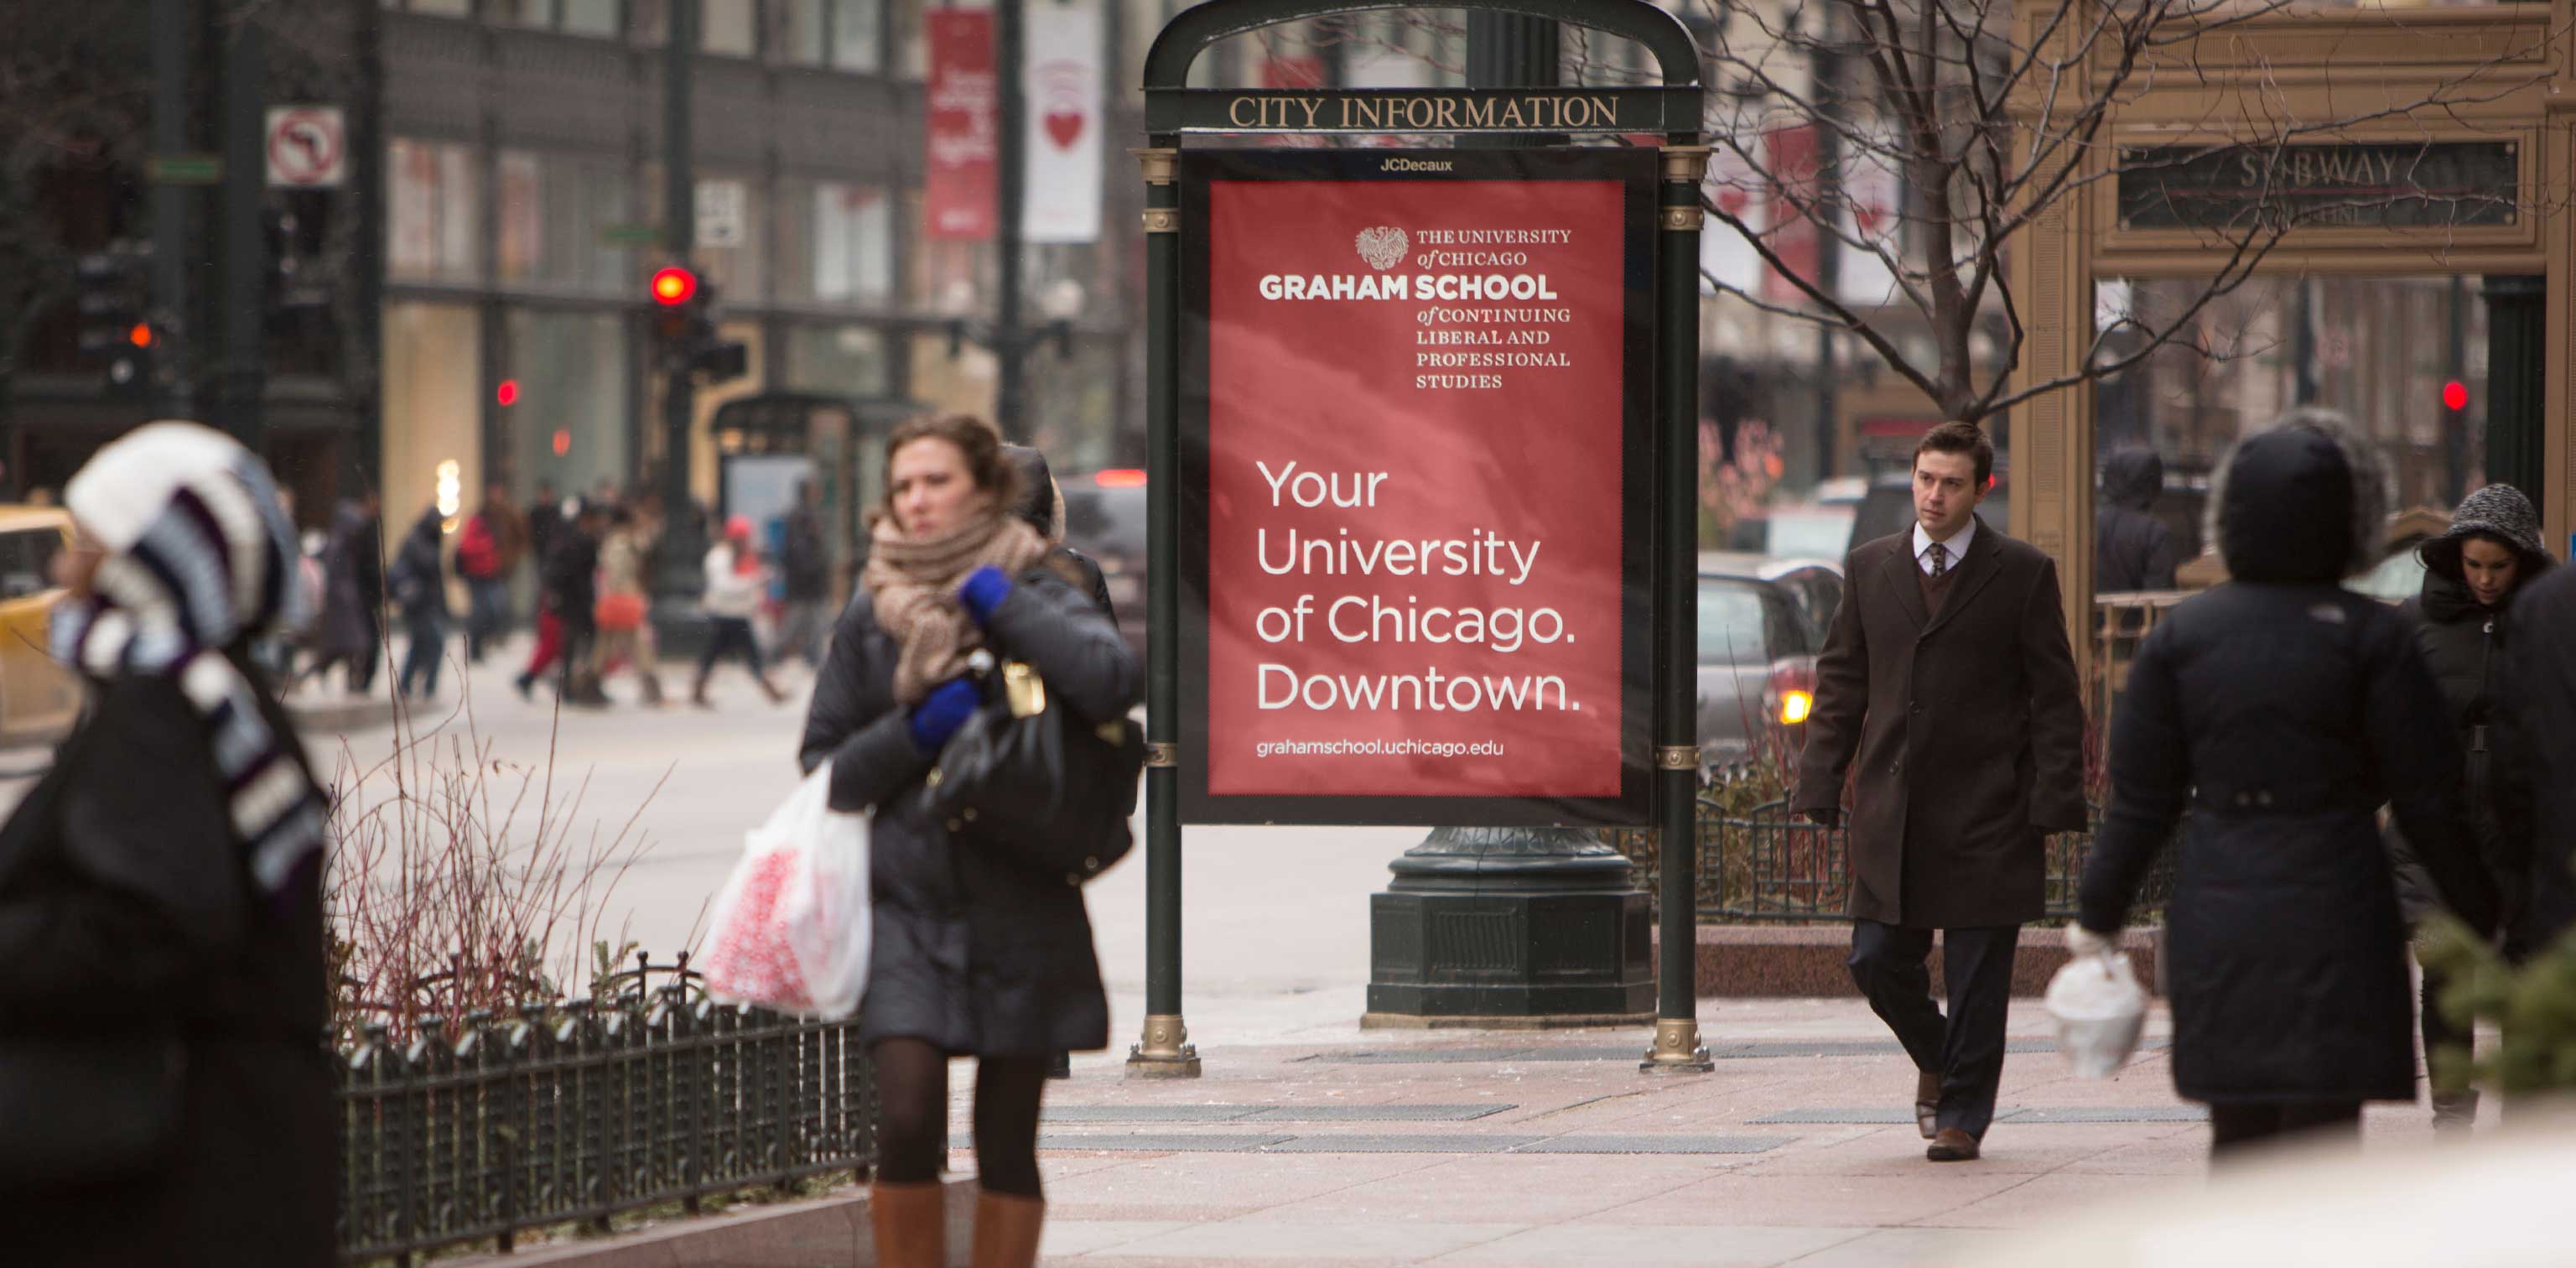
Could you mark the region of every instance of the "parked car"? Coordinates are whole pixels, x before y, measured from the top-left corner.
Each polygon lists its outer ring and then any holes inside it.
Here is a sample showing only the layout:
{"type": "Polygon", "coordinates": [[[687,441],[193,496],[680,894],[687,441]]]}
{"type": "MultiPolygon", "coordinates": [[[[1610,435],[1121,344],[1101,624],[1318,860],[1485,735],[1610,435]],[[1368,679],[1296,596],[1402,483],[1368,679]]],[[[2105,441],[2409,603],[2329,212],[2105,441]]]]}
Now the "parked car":
{"type": "Polygon", "coordinates": [[[1066,516],[1066,544],[1093,558],[1101,566],[1116,621],[1141,663],[1146,655],[1149,617],[1146,578],[1149,559],[1148,514],[1145,471],[1134,469],[1108,469],[1059,478],[1066,516]]]}
{"type": "Polygon", "coordinates": [[[1757,741],[1777,739],[1785,752],[1794,753],[1800,745],[1815,686],[1815,658],[1823,639],[1788,586],[1754,576],[1702,573],[1697,582],[1698,645],[1697,670],[1698,734],[1704,764],[1718,765],[1757,755],[1757,741]]]}
{"type": "Polygon", "coordinates": [[[53,580],[53,560],[72,543],[72,524],[68,512],[56,507],[0,506],[0,739],[21,740],[41,738],[66,730],[76,717],[81,704],[81,688],[76,676],[51,657],[48,628],[53,608],[64,593],[53,580]]]}

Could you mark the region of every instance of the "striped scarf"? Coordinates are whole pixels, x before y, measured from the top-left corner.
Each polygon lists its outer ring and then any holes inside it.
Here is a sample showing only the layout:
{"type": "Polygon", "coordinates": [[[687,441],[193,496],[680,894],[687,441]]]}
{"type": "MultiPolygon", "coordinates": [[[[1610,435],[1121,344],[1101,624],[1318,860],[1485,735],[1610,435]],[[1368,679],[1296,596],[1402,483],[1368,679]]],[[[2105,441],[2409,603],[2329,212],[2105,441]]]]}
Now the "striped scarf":
{"type": "Polygon", "coordinates": [[[231,825],[259,890],[273,899],[319,854],[326,837],[328,805],[293,744],[269,725],[256,690],[225,651],[245,639],[290,628],[304,620],[295,535],[265,464],[230,438],[194,423],[158,421],[105,446],[66,486],[65,505],[102,556],[87,600],[64,599],[55,609],[49,637],[56,657],[97,680],[128,674],[170,676],[203,721],[228,796],[231,825]]]}

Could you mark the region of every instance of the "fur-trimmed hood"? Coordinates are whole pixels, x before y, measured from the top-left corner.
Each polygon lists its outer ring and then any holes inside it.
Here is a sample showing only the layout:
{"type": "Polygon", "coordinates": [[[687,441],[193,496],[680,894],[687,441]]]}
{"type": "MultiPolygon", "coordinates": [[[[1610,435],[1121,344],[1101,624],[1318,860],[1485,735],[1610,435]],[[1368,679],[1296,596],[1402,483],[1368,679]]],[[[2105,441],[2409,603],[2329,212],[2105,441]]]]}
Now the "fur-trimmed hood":
{"type": "Polygon", "coordinates": [[[2219,465],[2212,478],[2205,514],[2205,536],[2215,544],[2235,581],[2280,583],[2334,583],[2377,562],[2391,483],[2376,450],[2337,412],[2311,406],[2291,411],[2270,428],[2241,439],[2219,465]]]}

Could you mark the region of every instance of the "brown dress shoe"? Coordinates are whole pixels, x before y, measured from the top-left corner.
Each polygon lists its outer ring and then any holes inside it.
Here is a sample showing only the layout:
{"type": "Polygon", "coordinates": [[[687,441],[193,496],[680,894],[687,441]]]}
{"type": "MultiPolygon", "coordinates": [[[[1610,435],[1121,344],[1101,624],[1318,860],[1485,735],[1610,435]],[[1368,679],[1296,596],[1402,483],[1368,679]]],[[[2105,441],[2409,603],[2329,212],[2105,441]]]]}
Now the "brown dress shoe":
{"type": "Polygon", "coordinates": [[[1958,1128],[1941,1129],[1934,1137],[1933,1142],[1927,1149],[1927,1159],[1934,1162],[1977,1160],[1980,1156],[1980,1141],[1958,1128]]]}
{"type": "Polygon", "coordinates": [[[1917,1095],[1914,1107],[1922,1139],[1929,1140],[1935,1138],[1942,1077],[1938,1072],[1919,1072],[1918,1077],[1917,1095]]]}

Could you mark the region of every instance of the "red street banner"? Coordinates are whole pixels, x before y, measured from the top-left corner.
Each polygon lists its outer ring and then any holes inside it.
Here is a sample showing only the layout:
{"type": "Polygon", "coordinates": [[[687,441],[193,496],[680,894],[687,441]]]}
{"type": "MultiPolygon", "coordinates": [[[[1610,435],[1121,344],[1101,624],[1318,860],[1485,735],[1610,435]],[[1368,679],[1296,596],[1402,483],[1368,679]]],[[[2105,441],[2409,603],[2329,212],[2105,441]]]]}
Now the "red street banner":
{"type": "Polygon", "coordinates": [[[925,14],[929,57],[922,230],[925,238],[952,241],[990,241],[996,233],[998,118],[991,10],[941,9],[925,14]]]}
{"type": "Polygon", "coordinates": [[[1183,156],[1183,816],[1197,822],[1506,824],[1643,822],[1648,808],[1648,519],[1653,155],[1652,151],[1438,151],[1309,153],[1204,150],[1183,156]]]}

